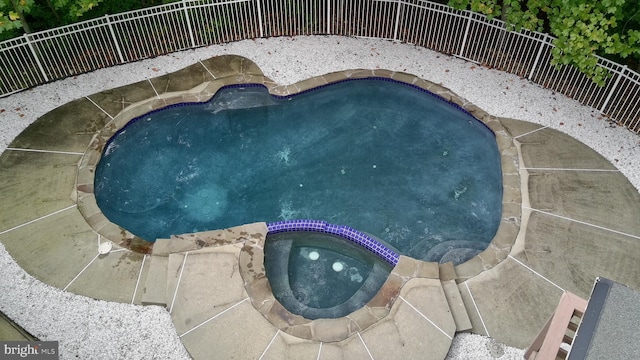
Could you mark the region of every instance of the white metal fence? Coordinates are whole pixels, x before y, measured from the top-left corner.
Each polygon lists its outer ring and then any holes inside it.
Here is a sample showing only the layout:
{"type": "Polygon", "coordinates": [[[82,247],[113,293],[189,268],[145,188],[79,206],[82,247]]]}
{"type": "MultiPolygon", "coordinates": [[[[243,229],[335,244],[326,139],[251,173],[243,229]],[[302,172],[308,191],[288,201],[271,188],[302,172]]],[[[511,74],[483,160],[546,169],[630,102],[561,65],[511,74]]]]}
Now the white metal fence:
{"type": "Polygon", "coordinates": [[[422,0],[184,0],[173,3],[104,17],[46,31],[26,35],[0,43],[0,97],[51,81],[106,67],[191,48],[260,37],[326,34],[387,39],[414,44],[515,74],[573,98],[600,111],[635,132],[640,134],[640,74],[600,57],[599,63],[610,75],[603,87],[598,86],[571,66],[555,67],[550,63],[553,38],[545,34],[529,31],[507,31],[504,23],[467,11],[459,11],[443,5],[422,0]]]}

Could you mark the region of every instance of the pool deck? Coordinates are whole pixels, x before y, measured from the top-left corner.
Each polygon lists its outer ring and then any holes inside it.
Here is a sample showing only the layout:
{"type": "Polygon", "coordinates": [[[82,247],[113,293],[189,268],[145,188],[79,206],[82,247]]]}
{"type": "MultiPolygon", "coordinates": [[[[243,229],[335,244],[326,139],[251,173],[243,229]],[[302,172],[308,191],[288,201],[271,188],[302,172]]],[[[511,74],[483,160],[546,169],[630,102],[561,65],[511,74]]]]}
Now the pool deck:
{"type": "MultiPolygon", "coordinates": [[[[177,72],[76,100],[47,113],[18,136],[0,158],[0,240],[21,267],[44,283],[78,294],[104,300],[140,304],[158,295],[157,303],[167,307],[185,347],[196,360],[214,355],[221,358],[365,358],[445,358],[456,328],[442,285],[453,278],[470,319],[472,332],[487,335],[510,346],[526,348],[549,318],[564,290],[587,299],[596,277],[602,276],[640,290],[640,220],[640,194],[616,168],[596,152],[564,133],[535,124],[511,119],[498,119],[515,145],[513,174],[519,183],[520,193],[511,196],[517,200],[518,216],[508,218],[517,224],[501,236],[512,236],[512,242],[493,252],[495,259],[477,257],[445,278],[437,266],[418,264],[398,272],[404,286],[383,299],[384,314],[369,312],[380,320],[362,329],[358,319],[343,322],[349,336],[345,339],[331,338],[335,323],[315,323],[306,334],[293,335],[287,329],[298,323],[266,298],[262,304],[247,292],[247,280],[241,272],[242,254],[248,245],[260,249],[259,242],[244,241],[199,249],[177,248],[163,256],[142,254],[128,249],[149,250],[130,234],[105,222],[86,195],[93,192],[86,165],[95,159],[95,153],[123,119],[119,114],[131,105],[147,101],[148,110],[180,101],[197,101],[203,92],[212,92],[222,84],[253,80],[262,76],[260,69],[249,61],[219,56],[177,72]],[[98,254],[99,244],[114,239],[113,249],[107,254],[98,254]],[[164,281],[165,287],[152,285],[164,281]]],[[[312,80],[296,86],[311,86],[312,80]]]]}

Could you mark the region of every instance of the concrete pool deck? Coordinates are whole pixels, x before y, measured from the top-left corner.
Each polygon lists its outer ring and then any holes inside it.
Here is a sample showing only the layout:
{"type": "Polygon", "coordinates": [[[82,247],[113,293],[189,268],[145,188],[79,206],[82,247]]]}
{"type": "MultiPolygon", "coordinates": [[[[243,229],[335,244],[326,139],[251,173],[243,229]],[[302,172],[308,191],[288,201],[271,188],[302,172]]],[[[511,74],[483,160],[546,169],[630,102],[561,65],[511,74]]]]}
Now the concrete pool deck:
{"type": "MultiPolygon", "coordinates": [[[[509,345],[524,349],[535,336],[553,310],[564,289],[587,298],[595,276],[604,276],[640,289],[640,269],[634,266],[640,254],[640,224],[640,195],[621,173],[605,159],[575,139],[550,128],[515,120],[500,119],[518,146],[518,167],[522,188],[520,232],[512,234],[516,242],[504,260],[457,285],[471,319],[474,332],[487,335],[509,345]]],[[[82,295],[112,301],[140,303],[145,292],[142,286],[152,265],[148,257],[117,246],[108,254],[98,255],[99,243],[105,241],[88,223],[79,211],[76,183],[77,167],[93,137],[126,106],[155,96],[160,93],[190,89],[218,74],[198,64],[176,73],[89,96],[61,107],[44,116],[16,138],[0,159],[0,190],[3,200],[0,210],[0,241],[25,270],[45,283],[82,295]]],[[[398,358],[422,353],[428,348],[436,358],[445,356],[451,339],[437,340],[440,335],[452,335],[450,327],[441,333],[433,326],[433,320],[448,309],[422,308],[414,303],[409,286],[401,296],[409,301],[397,301],[393,321],[384,321],[372,327],[378,334],[358,333],[340,345],[299,340],[277,330],[248,303],[242,289],[238,288],[235,297],[198,314],[198,301],[209,302],[211,294],[227,292],[214,286],[203,289],[199,280],[193,285],[205,291],[188,294],[181,278],[179,290],[171,299],[171,315],[180,313],[180,295],[191,305],[174,323],[186,347],[194,357],[211,349],[226,349],[242,358],[278,355],[284,353],[297,356],[333,358],[338,351],[346,358],[388,355],[390,342],[407,345],[405,352],[394,352],[398,358]],[[237,335],[223,338],[209,336],[223,331],[237,335]],[[445,350],[435,351],[436,344],[445,350]]],[[[205,277],[212,267],[201,264],[192,274],[205,277]]],[[[168,266],[177,277],[186,268],[175,262],[168,266]]],[[[234,256],[220,256],[221,264],[227,264],[234,256]]],[[[237,250],[229,248],[225,253],[232,254],[237,250]]]]}

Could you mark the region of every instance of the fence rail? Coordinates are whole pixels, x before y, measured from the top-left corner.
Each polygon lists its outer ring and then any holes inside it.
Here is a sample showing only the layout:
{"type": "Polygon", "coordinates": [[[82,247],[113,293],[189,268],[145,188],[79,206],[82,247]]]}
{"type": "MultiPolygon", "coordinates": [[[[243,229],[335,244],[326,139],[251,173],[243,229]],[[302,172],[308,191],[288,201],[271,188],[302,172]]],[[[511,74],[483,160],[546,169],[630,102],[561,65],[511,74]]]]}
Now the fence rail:
{"type": "Polygon", "coordinates": [[[103,68],[191,48],[261,37],[326,34],[387,39],[410,43],[518,75],[595,108],[636,133],[640,133],[640,75],[626,67],[599,57],[597,63],[609,73],[605,86],[599,86],[571,66],[556,67],[551,64],[552,36],[526,30],[510,32],[501,20],[488,20],[482,15],[423,0],[184,0],[159,6],[104,17],[27,35],[0,43],[0,97],[51,81],[103,68]]]}

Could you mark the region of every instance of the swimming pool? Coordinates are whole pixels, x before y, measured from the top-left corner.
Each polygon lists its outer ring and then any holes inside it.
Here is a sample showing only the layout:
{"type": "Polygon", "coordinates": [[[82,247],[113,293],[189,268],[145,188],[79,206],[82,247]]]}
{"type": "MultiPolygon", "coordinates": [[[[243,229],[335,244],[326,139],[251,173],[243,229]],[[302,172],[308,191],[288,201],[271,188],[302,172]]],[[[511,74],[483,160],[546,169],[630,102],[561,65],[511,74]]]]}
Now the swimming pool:
{"type": "Polygon", "coordinates": [[[105,147],[95,178],[95,196],[102,212],[111,220],[137,235],[151,241],[174,234],[229,227],[254,221],[277,221],[304,217],[343,223],[382,239],[402,254],[428,261],[452,260],[461,263],[480,252],[495,235],[501,217],[502,193],[500,158],[494,135],[486,126],[461,109],[422,89],[387,79],[372,78],[335,83],[291,96],[273,97],[261,85],[226,86],[205,104],[183,104],[137,117],[118,132],[105,147]]]}

